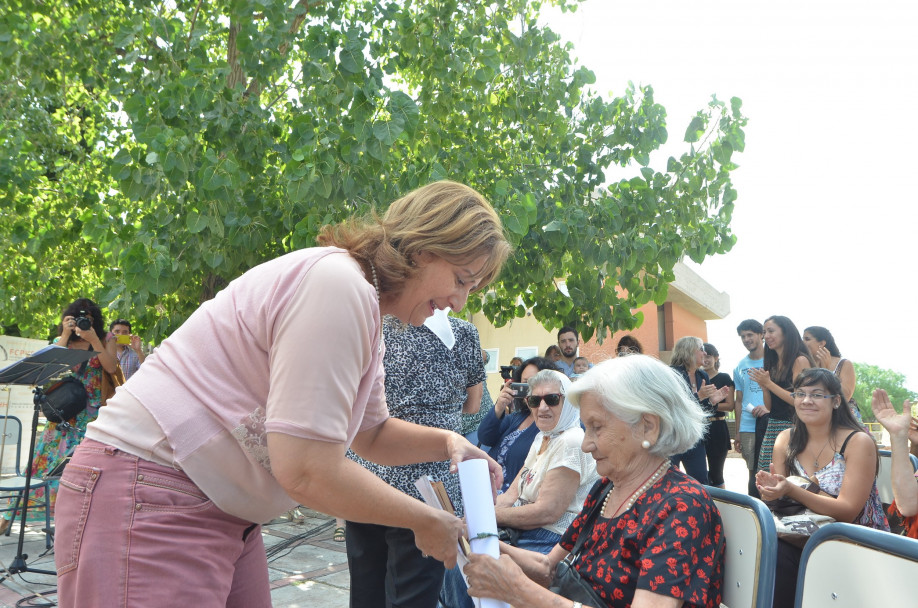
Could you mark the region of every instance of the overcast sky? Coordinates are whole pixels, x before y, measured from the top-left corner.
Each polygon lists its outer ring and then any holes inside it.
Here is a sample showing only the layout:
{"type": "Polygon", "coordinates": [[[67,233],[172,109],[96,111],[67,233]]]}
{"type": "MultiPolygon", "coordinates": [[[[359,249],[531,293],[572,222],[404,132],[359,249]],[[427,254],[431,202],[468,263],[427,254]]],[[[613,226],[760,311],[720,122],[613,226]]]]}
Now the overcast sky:
{"type": "Polygon", "coordinates": [[[728,254],[707,259],[697,270],[716,289],[730,294],[732,312],[725,320],[708,322],[709,340],[720,349],[722,368],[730,370],[745,353],[734,329],[742,319],[782,314],[790,317],[801,331],[808,325],[823,325],[831,330],[844,356],[906,373],[910,390],[918,391],[918,255],[918,222],[915,143],[918,138],[918,5],[905,1],[837,2],[757,2],[674,0],[587,0],[574,14],[546,13],[545,22],[575,45],[575,57],[597,75],[596,91],[620,96],[629,80],[654,87],[656,101],[668,109],[669,153],[676,153],[691,116],[715,94],[723,101],[738,95],[748,118],[745,153],[733,157],[740,166],[732,177],[739,194],[731,226],[739,241],[728,254]]]}

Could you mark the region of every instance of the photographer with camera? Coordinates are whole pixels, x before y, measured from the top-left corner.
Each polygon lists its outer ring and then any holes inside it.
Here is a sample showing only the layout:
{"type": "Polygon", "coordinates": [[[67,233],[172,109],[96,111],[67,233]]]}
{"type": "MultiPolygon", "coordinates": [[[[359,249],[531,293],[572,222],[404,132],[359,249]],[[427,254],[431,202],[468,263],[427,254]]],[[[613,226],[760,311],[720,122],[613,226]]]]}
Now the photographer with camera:
{"type": "MultiPolygon", "coordinates": [[[[37,440],[32,470],[32,477],[43,478],[58,465],[83,439],[88,423],[95,419],[102,404],[102,382],[103,370],[115,374],[118,364],[112,353],[105,348],[100,337],[105,335],[103,315],[99,307],[90,299],[82,298],[70,304],[62,313],[61,322],[57,328],[59,337],[53,342],[69,349],[97,351],[97,355],[84,364],[76,367],[71,371],[84,385],[87,397],[86,407],[73,418],[59,423],[49,422],[37,440]]],[[[53,513],[59,481],[51,480],[48,487],[50,503],[53,513]]],[[[0,533],[6,532],[14,511],[7,511],[0,520],[0,533]]],[[[44,488],[37,488],[30,493],[30,501],[40,502],[43,498],[44,488]]],[[[44,522],[44,518],[39,516],[41,512],[37,510],[29,511],[30,519],[33,514],[38,521],[44,522]]]]}
{"type": "Polygon", "coordinates": [[[115,354],[124,374],[125,379],[129,379],[139,368],[145,359],[140,337],[132,334],[132,329],[130,321],[123,319],[117,319],[110,324],[107,339],[107,346],[114,344],[115,354]]]}
{"type": "Polygon", "coordinates": [[[501,492],[505,491],[522,466],[531,445],[538,431],[533,422],[530,410],[523,401],[528,393],[528,380],[544,369],[557,370],[555,363],[543,357],[532,357],[519,366],[501,366],[501,374],[505,384],[495,402],[494,408],[485,415],[478,429],[478,438],[481,445],[490,446],[489,455],[503,468],[503,480],[501,486],[501,492]]]}

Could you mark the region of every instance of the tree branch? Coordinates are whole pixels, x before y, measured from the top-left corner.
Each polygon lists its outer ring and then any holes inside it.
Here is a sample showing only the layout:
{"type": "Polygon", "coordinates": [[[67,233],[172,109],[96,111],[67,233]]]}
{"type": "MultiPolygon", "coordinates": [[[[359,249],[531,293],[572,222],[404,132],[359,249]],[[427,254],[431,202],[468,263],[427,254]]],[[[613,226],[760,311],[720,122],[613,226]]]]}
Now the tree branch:
{"type": "Polygon", "coordinates": [[[241,27],[234,19],[230,25],[228,42],[227,47],[227,62],[230,67],[230,72],[227,77],[227,87],[233,89],[237,84],[241,84],[245,85],[246,79],[238,59],[238,50],[236,40],[241,27]]]}
{"type": "MultiPolygon", "coordinates": [[[[320,0],[310,5],[309,0],[299,0],[296,6],[306,9],[294,18],[288,30],[288,35],[292,35],[298,31],[310,9],[310,8],[324,4],[320,0]]],[[[243,95],[247,97],[252,94],[257,94],[261,89],[257,79],[253,78],[243,95]]],[[[279,46],[278,50],[281,56],[286,55],[291,45],[290,41],[285,41],[279,46]]]]}
{"type": "Polygon", "coordinates": [[[192,36],[195,26],[197,17],[202,6],[203,0],[199,0],[195,8],[189,27],[189,31],[188,36],[186,40],[186,50],[190,50],[190,40],[192,36]]]}

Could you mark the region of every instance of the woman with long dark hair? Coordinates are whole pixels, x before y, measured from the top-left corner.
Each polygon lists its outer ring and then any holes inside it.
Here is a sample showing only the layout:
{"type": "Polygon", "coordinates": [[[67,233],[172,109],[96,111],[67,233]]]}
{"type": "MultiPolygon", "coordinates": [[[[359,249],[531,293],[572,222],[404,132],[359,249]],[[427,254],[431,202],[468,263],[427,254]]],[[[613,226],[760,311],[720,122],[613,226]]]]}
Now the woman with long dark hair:
{"type": "Polygon", "coordinates": [[[759,457],[759,470],[768,471],[772,458],[772,452],[775,440],[780,432],[793,426],[794,402],[791,393],[794,380],[803,370],[813,367],[813,362],[794,323],[788,317],[775,315],[768,318],[763,324],[765,342],[763,368],[749,370],[749,377],[763,389],[764,407],[771,413],[759,457]]]}
{"type": "MultiPolygon", "coordinates": [[[[775,500],[786,497],[795,500],[817,514],[829,516],[840,522],[847,522],[887,531],[889,526],[881,505],[876,485],[879,457],[874,440],[854,418],[842,398],[842,388],[839,379],[826,368],[805,369],[794,381],[792,397],[796,405],[796,418],[793,427],[779,433],[774,445],[774,458],[770,472],[760,471],[756,476],[757,487],[764,500],[775,500]],[[821,492],[814,493],[787,480],[791,474],[817,481],[821,492]]],[[[779,539],[779,554],[774,606],[792,605],[801,549],[779,539]]]]}
{"type": "Polygon", "coordinates": [[[851,401],[856,388],[856,371],[852,362],[842,356],[833,336],[827,328],[819,326],[810,326],[803,331],[803,340],[811,355],[817,367],[828,369],[839,377],[842,387],[842,395],[846,404],[848,404],[855,418],[861,423],[861,417],[856,402],[851,401]]]}

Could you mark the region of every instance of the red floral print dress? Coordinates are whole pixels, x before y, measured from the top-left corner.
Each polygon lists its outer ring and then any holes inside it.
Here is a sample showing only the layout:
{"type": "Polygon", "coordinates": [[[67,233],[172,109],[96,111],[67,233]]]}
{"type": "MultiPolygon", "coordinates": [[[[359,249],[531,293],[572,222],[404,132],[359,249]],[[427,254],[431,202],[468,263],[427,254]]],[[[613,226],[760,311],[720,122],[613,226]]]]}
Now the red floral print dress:
{"type": "MultiPolygon", "coordinates": [[[[664,476],[637,500],[631,509],[615,518],[597,517],[575,565],[581,577],[589,582],[608,607],[623,608],[631,606],[635,591],[641,589],[682,600],[686,607],[718,608],[722,598],[725,541],[719,512],[702,485],[675,468],[671,468],[664,476]]],[[[584,504],[583,509],[559,542],[566,550],[572,550],[587,516],[603,489],[611,482],[604,477],[594,486],[584,504]]]]}

